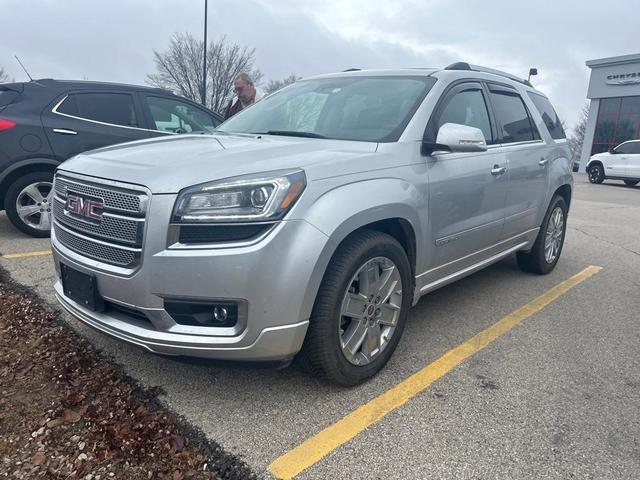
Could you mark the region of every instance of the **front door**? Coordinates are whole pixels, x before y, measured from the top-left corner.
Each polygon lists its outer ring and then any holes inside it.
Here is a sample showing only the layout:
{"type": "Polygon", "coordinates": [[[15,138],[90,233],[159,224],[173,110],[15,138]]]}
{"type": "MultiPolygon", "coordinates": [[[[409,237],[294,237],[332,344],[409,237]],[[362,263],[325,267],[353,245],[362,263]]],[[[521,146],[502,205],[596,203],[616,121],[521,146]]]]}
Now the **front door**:
{"type": "Polygon", "coordinates": [[[633,179],[640,180],[640,140],[635,142],[631,142],[631,153],[628,154],[626,176],[633,179]]]}
{"type": "MultiPolygon", "coordinates": [[[[507,179],[504,157],[496,154],[496,148],[490,145],[486,152],[460,153],[437,153],[427,158],[429,186],[429,221],[431,234],[429,250],[433,251],[431,269],[434,278],[440,278],[481,260],[482,252],[497,242],[503,226],[507,179]]],[[[427,135],[437,135],[438,128],[446,123],[462,124],[478,128],[483,132],[488,145],[493,143],[494,133],[487,106],[486,96],[481,84],[472,82],[458,85],[448,92],[442,104],[438,107],[429,123],[427,135]]]]}
{"type": "Polygon", "coordinates": [[[626,175],[627,163],[627,156],[617,149],[609,155],[605,164],[605,175],[609,177],[623,177],[626,175]]]}
{"type": "Polygon", "coordinates": [[[134,140],[149,138],[149,131],[141,127],[145,125],[135,97],[132,93],[112,92],[87,92],[83,91],[69,94],[57,100],[52,109],[47,109],[42,115],[43,126],[55,154],[59,159],[64,160],[84,151],[134,140]]]}

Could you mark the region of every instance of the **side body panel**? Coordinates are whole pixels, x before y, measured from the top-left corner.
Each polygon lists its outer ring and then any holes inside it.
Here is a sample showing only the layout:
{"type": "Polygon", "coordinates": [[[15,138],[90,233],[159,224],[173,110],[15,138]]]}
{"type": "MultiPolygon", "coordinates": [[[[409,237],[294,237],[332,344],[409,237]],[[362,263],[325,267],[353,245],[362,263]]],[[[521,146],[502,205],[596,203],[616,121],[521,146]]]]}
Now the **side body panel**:
{"type": "Polygon", "coordinates": [[[626,176],[628,156],[625,154],[609,154],[606,158],[604,165],[605,173],[606,176],[615,176],[622,177],[626,176]]]}
{"type": "Polygon", "coordinates": [[[628,155],[626,176],[631,179],[640,179],[640,146],[640,141],[636,147],[639,151],[638,153],[630,154],[628,155]]]}

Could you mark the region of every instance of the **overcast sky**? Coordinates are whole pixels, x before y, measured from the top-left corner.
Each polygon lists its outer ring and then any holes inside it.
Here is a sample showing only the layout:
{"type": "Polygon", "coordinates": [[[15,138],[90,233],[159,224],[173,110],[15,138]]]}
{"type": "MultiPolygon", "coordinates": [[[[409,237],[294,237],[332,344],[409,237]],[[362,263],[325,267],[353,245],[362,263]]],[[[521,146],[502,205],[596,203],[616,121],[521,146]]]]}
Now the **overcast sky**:
{"type": "MultiPolygon", "coordinates": [[[[585,100],[588,81],[586,60],[640,52],[640,0],[569,1],[565,0],[511,1],[377,0],[209,0],[209,38],[225,35],[231,41],[256,48],[256,64],[265,75],[264,80],[281,78],[293,73],[302,76],[338,71],[347,68],[441,67],[455,61],[466,61],[508,71],[526,77],[529,67],[538,67],[539,75],[531,82],[550,97],[562,118],[573,125],[585,100]]],[[[146,74],[155,71],[152,50],[164,50],[173,32],[190,32],[199,37],[202,33],[204,0],[0,0],[2,39],[0,43],[0,64],[18,81],[26,78],[13,56],[18,54],[34,78],[87,79],[145,84],[146,74]]]]}

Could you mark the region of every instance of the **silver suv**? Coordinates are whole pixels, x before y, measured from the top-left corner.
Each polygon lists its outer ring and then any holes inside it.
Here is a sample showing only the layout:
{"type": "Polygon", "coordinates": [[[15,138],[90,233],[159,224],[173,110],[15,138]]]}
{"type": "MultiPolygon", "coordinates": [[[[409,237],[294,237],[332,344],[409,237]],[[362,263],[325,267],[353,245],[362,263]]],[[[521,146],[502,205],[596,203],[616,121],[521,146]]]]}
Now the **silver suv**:
{"type": "Polygon", "coordinates": [[[59,279],[54,286],[58,300],[73,316],[101,331],[157,353],[255,361],[288,361],[297,355],[314,373],[346,386],[362,382],[382,368],[398,345],[411,306],[423,295],[515,253],[523,270],[544,274],[554,269],[562,250],[572,186],[569,149],[561,125],[548,99],[526,82],[508,74],[458,62],[444,69],[412,69],[388,71],[351,71],[306,79],[273,94],[224,123],[214,134],[153,139],[100,149],[73,158],[60,166],[55,176],[53,247],[59,279]]]}

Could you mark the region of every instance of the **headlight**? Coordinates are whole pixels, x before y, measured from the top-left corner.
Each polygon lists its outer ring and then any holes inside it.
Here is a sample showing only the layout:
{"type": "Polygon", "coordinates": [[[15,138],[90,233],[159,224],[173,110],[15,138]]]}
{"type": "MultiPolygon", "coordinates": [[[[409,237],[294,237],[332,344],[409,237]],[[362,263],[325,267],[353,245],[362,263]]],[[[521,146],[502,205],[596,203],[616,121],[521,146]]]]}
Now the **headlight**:
{"type": "Polygon", "coordinates": [[[181,191],[176,202],[172,216],[172,223],[213,223],[267,221],[280,220],[300,196],[307,184],[303,170],[293,170],[238,177],[198,185],[181,191]]]}

